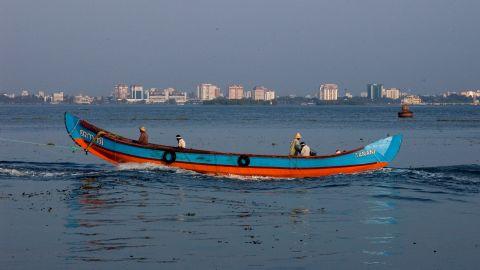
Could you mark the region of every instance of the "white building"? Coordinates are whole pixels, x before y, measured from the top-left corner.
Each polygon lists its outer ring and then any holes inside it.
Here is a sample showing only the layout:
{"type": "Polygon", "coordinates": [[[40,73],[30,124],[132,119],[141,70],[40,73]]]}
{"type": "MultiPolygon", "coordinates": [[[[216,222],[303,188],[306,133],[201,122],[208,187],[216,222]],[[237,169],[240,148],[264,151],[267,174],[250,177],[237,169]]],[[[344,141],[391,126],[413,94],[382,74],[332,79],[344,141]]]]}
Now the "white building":
{"type": "Polygon", "coordinates": [[[140,101],[144,100],[144,93],[143,86],[139,85],[133,85],[130,87],[131,93],[131,99],[134,101],[140,101]]]}
{"type": "Polygon", "coordinates": [[[28,90],[22,90],[21,92],[21,96],[24,97],[26,97],[30,95],[28,90]]]}
{"type": "Polygon", "coordinates": [[[476,98],[480,98],[480,90],[466,90],[468,91],[464,91],[460,92],[460,95],[467,97],[470,97],[475,99],[476,98]]]}
{"type": "Polygon", "coordinates": [[[218,86],[211,84],[203,83],[197,86],[197,97],[201,100],[212,100],[217,98],[221,96],[220,89],[218,86]]]}
{"type": "Polygon", "coordinates": [[[409,96],[405,96],[402,100],[402,104],[422,104],[422,101],[420,97],[413,95],[407,95],[409,96]]]}
{"type": "Polygon", "coordinates": [[[118,84],[114,86],[114,90],[113,95],[116,100],[125,100],[129,98],[129,88],[127,84],[118,84]]]}
{"type": "Polygon", "coordinates": [[[52,103],[56,104],[60,103],[64,101],[64,92],[54,92],[52,96],[52,103]]]}
{"type": "Polygon", "coordinates": [[[322,100],[327,100],[329,101],[334,100],[338,100],[338,85],[334,84],[322,84],[319,89],[319,99],[322,100]]]}
{"type": "Polygon", "coordinates": [[[264,100],[265,98],[265,93],[268,89],[262,86],[256,86],[252,91],[252,98],[255,100],[264,100]]]}
{"type": "Polygon", "coordinates": [[[384,97],[390,99],[399,99],[400,97],[400,90],[396,88],[387,88],[383,90],[384,94],[384,97]]]}
{"type": "Polygon", "coordinates": [[[91,104],[94,100],[94,98],[92,97],[81,95],[77,95],[76,97],[75,95],[73,102],[76,104],[91,104]]]}
{"type": "Polygon", "coordinates": [[[365,98],[369,97],[368,96],[368,93],[366,92],[361,92],[360,95],[360,97],[365,98]]]}
{"type": "Polygon", "coordinates": [[[270,101],[275,99],[275,91],[271,90],[267,90],[266,92],[265,90],[265,95],[264,100],[266,101],[270,101]]]}
{"type": "Polygon", "coordinates": [[[152,88],[147,92],[149,92],[148,96],[147,103],[164,103],[170,101],[168,100],[173,100],[178,104],[184,104],[187,100],[187,93],[185,92],[178,91],[173,88],[168,88],[161,90],[156,88],[152,88]]]}

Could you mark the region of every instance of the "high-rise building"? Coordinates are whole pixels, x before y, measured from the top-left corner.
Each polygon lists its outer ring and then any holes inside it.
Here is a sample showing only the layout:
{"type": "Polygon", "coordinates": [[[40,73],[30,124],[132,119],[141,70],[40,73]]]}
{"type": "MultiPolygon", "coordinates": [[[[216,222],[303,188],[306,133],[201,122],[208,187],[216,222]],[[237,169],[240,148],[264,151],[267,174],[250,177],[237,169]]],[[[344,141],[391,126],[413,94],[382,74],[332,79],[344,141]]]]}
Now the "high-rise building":
{"type": "Polygon", "coordinates": [[[52,96],[52,103],[56,103],[54,104],[60,103],[64,101],[64,92],[54,92],[52,96]]]}
{"type": "Polygon", "coordinates": [[[217,85],[203,83],[197,86],[197,97],[201,100],[212,100],[217,98],[221,96],[220,89],[217,85]]]}
{"type": "Polygon", "coordinates": [[[228,99],[243,99],[244,97],[244,90],[243,86],[239,85],[230,85],[228,88],[228,99]]]}
{"type": "Polygon", "coordinates": [[[139,85],[133,85],[130,87],[131,91],[131,99],[138,101],[143,100],[144,100],[144,93],[143,86],[139,85]]]}
{"type": "Polygon", "coordinates": [[[400,97],[400,90],[396,88],[388,88],[384,90],[384,97],[390,99],[399,99],[400,97]]]}
{"type": "Polygon", "coordinates": [[[255,100],[265,100],[265,92],[269,90],[266,87],[262,86],[255,86],[252,91],[252,98],[255,100]]]}
{"type": "Polygon", "coordinates": [[[372,100],[374,100],[381,99],[382,97],[383,85],[374,83],[375,84],[367,84],[367,97],[372,100]]]}
{"type": "Polygon", "coordinates": [[[114,91],[113,95],[116,100],[125,100],[129,98],[129,89],[128,85],[124,84],[118,84],[114,86],[114,91]]]}
{"type": "Polygon", "coordinates": [[[336,84],[322,84],[319,89],[319,99],[322,100],[338,100],[338,85],[336,84]]]}

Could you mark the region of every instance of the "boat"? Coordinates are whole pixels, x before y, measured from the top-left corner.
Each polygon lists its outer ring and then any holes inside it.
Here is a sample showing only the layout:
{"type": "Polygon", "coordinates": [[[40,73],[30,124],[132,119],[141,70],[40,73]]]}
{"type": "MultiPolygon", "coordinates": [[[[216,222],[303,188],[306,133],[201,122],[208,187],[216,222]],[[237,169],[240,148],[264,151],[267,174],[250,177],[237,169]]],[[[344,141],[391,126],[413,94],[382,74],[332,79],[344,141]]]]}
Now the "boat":
{"type": "Polygon", "coordinates": [[[413,116],[413,112],[409,110],[409,106],[407,104],[403,104],[402,106],[402,110],[399,112],[398,113],[398,117],[401,118],[412,118],[413,116]]]}
{"type": "Polygon", "coordinates": [[[381,169],[393,161],[399,150],[402,142],[402,134],[391,136],[352,150],[330,155],[304,157],[296,156],[230,153],[193,149],[175,147],[150,143],[145,145],[102,129],[66,111],[65,116],[65,124],[66,130],[71,139],[87,153],[90,153],[116,166],[125,163],[144,163],[183,169],[197,172],[203,174],[245,176],[273,178],[304,178],[317,177],[340,174],[349,174],[381,169]]]}

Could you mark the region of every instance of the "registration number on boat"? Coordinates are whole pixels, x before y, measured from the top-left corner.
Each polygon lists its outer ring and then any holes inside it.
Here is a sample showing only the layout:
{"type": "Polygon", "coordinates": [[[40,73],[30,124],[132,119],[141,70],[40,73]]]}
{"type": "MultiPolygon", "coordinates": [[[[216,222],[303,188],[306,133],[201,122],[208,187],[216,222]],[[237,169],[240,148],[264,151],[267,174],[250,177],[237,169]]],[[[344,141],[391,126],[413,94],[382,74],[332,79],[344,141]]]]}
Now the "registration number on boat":
{"type": "Polygon", "coordinates": [[[366,156],[375,154],[375,149],[372,149],[368,150],[363,150],[359,152],[355,153],[355,155],[357,158],[364,157],[366,156]]]}
{"type": "MultiPolygon", "coordinates": [[[[79,132],[81,136],[82,137],[86,139],[87,141],[91,141],[96,137],[90,133],[87,132],[83,130],[80,130],[79,132]]],[[[99,137],[95,139],[95,142],[96,144],[103,145],[103,138],[99,137]]]]}

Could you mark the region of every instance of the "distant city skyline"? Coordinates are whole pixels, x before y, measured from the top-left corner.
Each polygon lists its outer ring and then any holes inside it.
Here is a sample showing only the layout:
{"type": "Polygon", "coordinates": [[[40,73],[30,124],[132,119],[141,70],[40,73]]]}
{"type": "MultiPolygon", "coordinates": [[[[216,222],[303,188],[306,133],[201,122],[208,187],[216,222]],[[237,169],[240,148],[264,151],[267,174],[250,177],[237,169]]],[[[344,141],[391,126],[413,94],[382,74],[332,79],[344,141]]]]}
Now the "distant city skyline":
{"type": "Polygon", "coordinates": [[[119,2],[115,0],[70,2],[55,0],[27,1],[1,1],[0,6],[0,91],[12,91],[18,89],[60,91],[70,94],[81,92],[92,96],[107,95],[112,91],[112,85],[122,81],[128,84],[140,83],[145,86],[174,87],[189,92],[195,91],[198,84],[207,81],[225,90],[228,85],[241,83],[246,90],[258,85],[268,85],[280,95],[296,94],[301,96],[318,92],[319,86],[325,82],[337,83],[340,93],[347,89],[356,96],[365,91],[365,84],[380,82],[387,88],[411,89],[417,94],[436,94],[464,89],[479,89],[480,51],[480,37],[478,33],[480,2],[467,0],[452,1],[448,0],[426,1],[422,0],[386,1],[378,0],[356,1],[281,1],[275,0],[230,2],[221,0],[153,2],[149,1],[119,2]]]}

